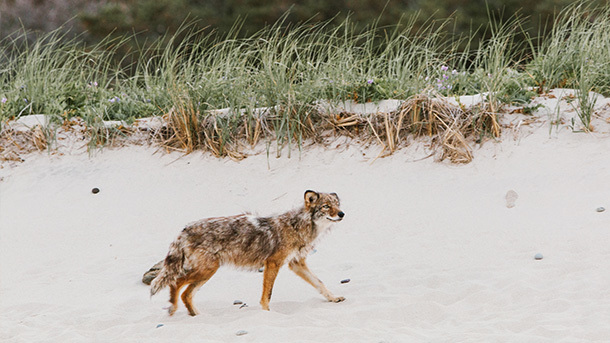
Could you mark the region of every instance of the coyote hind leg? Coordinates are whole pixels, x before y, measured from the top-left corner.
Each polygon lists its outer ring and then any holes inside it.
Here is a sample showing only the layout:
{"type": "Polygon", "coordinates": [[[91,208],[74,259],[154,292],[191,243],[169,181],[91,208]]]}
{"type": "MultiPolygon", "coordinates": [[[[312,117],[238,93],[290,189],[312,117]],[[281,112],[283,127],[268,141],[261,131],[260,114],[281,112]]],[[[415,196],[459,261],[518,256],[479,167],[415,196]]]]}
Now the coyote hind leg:
{"type": "Polygon", "coordinates": [[[169,300],[171,305],[170,306],[168,310],[169,315],[172,316],[175,312],[177,310],[178,296],[180,290],[184,287],[185,283],[184,279],[179,279],[175,285],[170,285],[170,298],[169,300]]]}
{"type": "Polygon", "coordinates": [[[201,271],[199,271],[195,278],[191,278],[193,281],[189,285],[186,290],[182,293],[181,298],[188,311],[191,316],[195,316],[200,313],[192,303],[192,299],[194,295],[200,287],[206,283],[215,273],[219,267],[218,261],[211,266],[201,271]]]}

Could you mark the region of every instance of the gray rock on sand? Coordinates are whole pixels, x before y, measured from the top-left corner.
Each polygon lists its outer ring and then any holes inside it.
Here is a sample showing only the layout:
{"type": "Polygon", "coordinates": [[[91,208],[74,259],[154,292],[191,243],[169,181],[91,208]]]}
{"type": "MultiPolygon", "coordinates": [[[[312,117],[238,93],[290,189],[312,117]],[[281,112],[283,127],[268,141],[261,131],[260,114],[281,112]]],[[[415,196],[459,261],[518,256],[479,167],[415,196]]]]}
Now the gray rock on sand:
{"type": "Polygon", "coordinates": [[[517,198],[518,200],[518,195],[514,190],[510,190],[505,194],[506,206],[508,208],[513,208],[515,205],[517,198]]]}
{"type": "Polygon", "coordinates": [[[142,282],[147,285],[150,285],[152,281],[158,274],[163,265],[164,260],[162,260],[158,262],[148,270],[148,271],[144,273],[142,278],[142,282]]]}

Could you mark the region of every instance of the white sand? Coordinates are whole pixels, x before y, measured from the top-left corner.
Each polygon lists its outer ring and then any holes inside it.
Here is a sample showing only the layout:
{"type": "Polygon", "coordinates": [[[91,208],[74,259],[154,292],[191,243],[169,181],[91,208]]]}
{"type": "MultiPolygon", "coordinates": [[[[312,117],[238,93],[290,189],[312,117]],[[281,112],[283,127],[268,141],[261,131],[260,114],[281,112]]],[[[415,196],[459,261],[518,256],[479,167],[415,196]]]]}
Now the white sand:
{"type": "MultiPolygon", "coordinates": [[[[589,342],[610,340],[610,144],[608,99],[602,99],[594,134],[574,133],[563,125],[549,135],[550,124],[541,109],[538,122],[504,130],[503,142],[488,142],[474,149],[475,161],[464,166],[414,159],[427,153],[418,144],[371,163],[379,151],[361,149],[356,145],[330,150],[309,147],[299,156],[266,159],[266,154],[250,157],[238,163],[198,153],[187,155],[155,153],[153,148],[132,147],[106,150],[91,157],[85,152],[73,152],[60,157],[33,153],[20,165],[5,164],[0,172],[0,342],[589,342]],[[189,317],[182,304],[173,318],[166,315],[167,289],[150,300],[148,287],[140,282],[142,274],[163,256],[184,224],[203,217],[253,211],[266,216],[298,206],[306,189],[338,192],[346,218],[323,240],[309,260],[310,267],[335,294],[348,298],[341,304],[330,303],[285,267],[275,283],[270,312],[262,311],[258,302],[262,285],[262,274],[222,268],[194,297],[201,316],[189,317]],[[513,208],[507,208],[505,196],[511,189],[518,195],[513,208]],[[238,298],[249,305],[243,308],[232,304],[238,298]],[[536,252],[544,254],[543,260],[534,260],[536,252]],[[94,186],[102,190],[97,195],[90,193],[94,186]],[[609,210],[596,212],[601,205],[609,210]]],[[[561,110],[569,117],[569,107],[561,110]]]]}

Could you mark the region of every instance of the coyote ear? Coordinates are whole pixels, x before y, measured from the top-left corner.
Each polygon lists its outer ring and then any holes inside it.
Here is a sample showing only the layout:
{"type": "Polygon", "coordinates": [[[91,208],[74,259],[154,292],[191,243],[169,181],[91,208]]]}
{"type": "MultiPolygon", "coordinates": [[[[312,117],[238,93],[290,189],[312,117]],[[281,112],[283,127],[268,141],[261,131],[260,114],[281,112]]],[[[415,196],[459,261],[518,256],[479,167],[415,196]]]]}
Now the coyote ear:
{"type": "Polygon", "coordinates": [[[311,190],[307,190],[304,195],[305,204],[306,208],[310,208],[312,204],[318,200],[319,196],[320,195],[316,192],[311,190]]]}
{"type": "Polygon", "coordinates": [[[330,193],[331,196],[335,197],[338,202],[339,200],[339,198],[337,194],[333,192],[334,193],[330,193]]]}

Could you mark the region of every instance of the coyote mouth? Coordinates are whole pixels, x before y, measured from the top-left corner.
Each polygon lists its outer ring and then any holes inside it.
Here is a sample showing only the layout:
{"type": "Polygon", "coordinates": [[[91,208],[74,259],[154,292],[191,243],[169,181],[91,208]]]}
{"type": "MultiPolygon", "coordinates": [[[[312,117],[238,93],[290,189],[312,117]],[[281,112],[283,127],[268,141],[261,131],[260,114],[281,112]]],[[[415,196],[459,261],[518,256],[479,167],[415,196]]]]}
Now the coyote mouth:
{"type": "Polygon", "coordinates": [[[342,220],[342,218],[340,218],[334,219],[330,217],[326,217],[329,221],[336,222],[338,222],[342,220]]]}

